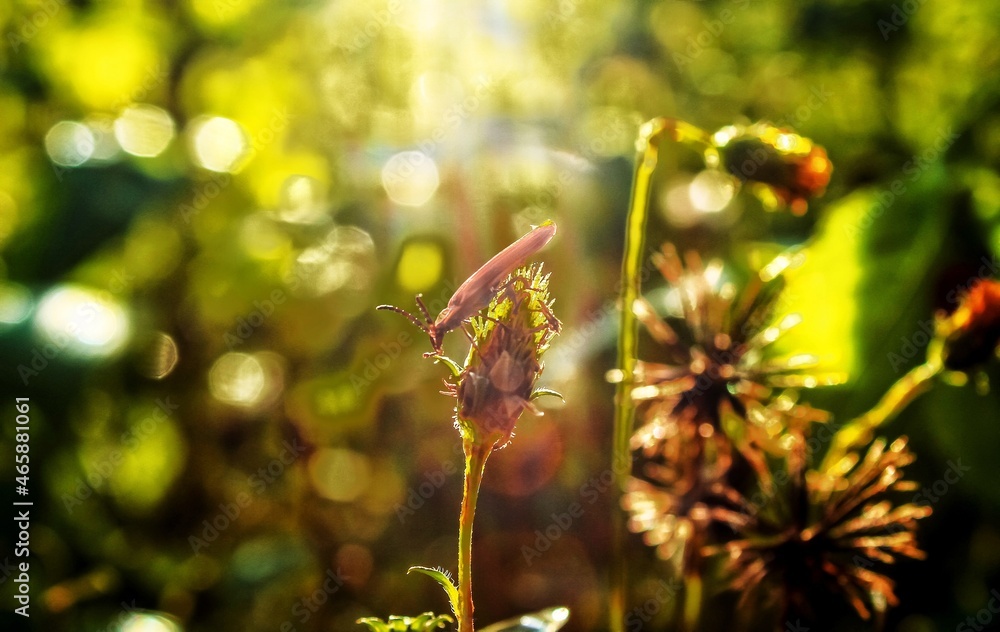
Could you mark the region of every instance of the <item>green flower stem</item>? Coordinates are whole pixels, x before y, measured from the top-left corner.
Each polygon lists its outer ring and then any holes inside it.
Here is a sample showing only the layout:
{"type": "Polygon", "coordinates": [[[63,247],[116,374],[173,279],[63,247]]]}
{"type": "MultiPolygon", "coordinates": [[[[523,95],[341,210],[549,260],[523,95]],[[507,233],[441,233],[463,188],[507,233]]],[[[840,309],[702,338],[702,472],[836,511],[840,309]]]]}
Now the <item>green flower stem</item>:
{"type": "MultiPolygon", "coordinates": [[[[697,147],[709,158],[714,152],[708,135],[697,127],[675,119],[659,117],[649,121],[642,126],[636,143],[637,155],[627,220],[622,272],[618,360],[619,379],[616,392],[616,406],[613,430],[613,464],[629,462],[629,442],[633,429],[634,407],[631,397],[638,342],[637,320],[632,307],[641,294],[641,276],[650,185],[658,160],[659,142],[666,132],[670,139],[697,147]]],[[[611,589],[609,612],[609,628],[611,632],[623,632],[626,606],[627,573],[624,550],[627,536],[625,517],[618,503],[612,503],[613,543],[611,589]]],[[[624,484],[625,476],[620,476],[619,484],[624,484]]]]}
{"type": "Polygon", "coordinates": [[[458,578],[459,601],[458,606],[458,632],[474,632],[473,618],[474,608],[472,596],[471,560],[472,556],[472,537],[474,516],[485,465],[493,446],[467,437],[463,442],[465,457],[465,479],[459,529],[458,578]]]}
{"type": "Polygon", "coordinates": [[[701,576],[695,573],[685,576],[683,611],[683,620],[681,628],[684,632],[693,632],[697,627],[700,616],[703,588],[703,584],[701,576]]]}
{"type": "Polygon", "coordinates": [[[826,471],[831,469],[852,449],[868,444],[873,438],[874,430],[893,419],[917,397],[932,386],[932,380],[941,373],[943,367],[939,360],[929,360],[923,364],[916,366],[891,386],[881,399],[872,409],[848,423],[834,436],[831,446],[824,459],[821,470],[826,471]]]}

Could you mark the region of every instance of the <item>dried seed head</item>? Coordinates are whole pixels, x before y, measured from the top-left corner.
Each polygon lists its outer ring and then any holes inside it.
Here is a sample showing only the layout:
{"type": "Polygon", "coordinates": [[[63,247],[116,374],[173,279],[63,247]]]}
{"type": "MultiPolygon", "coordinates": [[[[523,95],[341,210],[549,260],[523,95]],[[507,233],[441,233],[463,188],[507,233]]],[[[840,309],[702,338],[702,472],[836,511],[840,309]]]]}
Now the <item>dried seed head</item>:
{"type": "Polygon", "coordinates": [[[631,393],[641,421],[630,442],[634,455],[633,479],[629,482],[624,507],[630,514],[630,529],[641,532],[661,557],[673,557],[679,550],[682,564],[697,564],[696,549],[705,538],[712,524],[733,528],[747,520],[736,486],[749,469],[760,479],[762,490],[774,487],[766,456],[788,457],[792,471],[799,472],[804,466],[804,435],[812,423],[827,421],[828,414],[799,402],[795,388],[838,383],[844,375],[814,373],[815,359],[803,354],[783,358],[768,357],[767,348],[801,320],[795,314],[777,317],[782,284],[781,273],[802,259],[798,254],[784,255],[765,267],[742,291],[724,280],[724,270],[718,262],[704,264],[696,252],[688,252],[683,261],[672,245],[666,244],[656,262],[671,288],[667,296],[668,317],[659,316],[655,304],[642,298],[632,308],[658,348],[662,362],[638,361],[631,393]]]}
{"type": "Polygon", "coordinates": [[[710,424],[712,432],[720,431],[725,409],[767,430],[770,438],[775,438],[777,422],[801,415],[814,416],[806,407],[796,405],[792,395],[782,396],[777,389],[837,384],[847,379],[843,374],[814,372],[818,360],[807,354],[767,358],[767,349],[802,320],[796,313],[776,317],[782,285],[781,271],[799,261],[799,255],[784,255],[766,267],[741,291],[731,283],[720,281],[724,271],[717,261],[705,265],[695,251],[687,253],[683,262],[671,243],[664,245],[656,262],[671,287],[667,302],[673,296],[680,312],[667,318],[661,317],[652,303],[642,298],[632,308],[654,341],[660,344],[661,362],[637,361],[632,398],[646,413],[650,433],[666,423],[710,424]]]}
{"type": "Polygon", "coordinates": [[[872,610],[879,611],[897,603],[893,582],[881,568],[903,557],[923,559],[924,555],[916,543],[917,521],[931,514],[931,507],[914,503],[894,504],[892,498],[895,492],[913,491],[916,485],[903,479],[903,469],[916,458],[908,451],[906,437],[901,437],[888,446],[884,439],[876,440],[864,454],[852,453],[835,472],[806,471],[803,476],[792,477],[789,484],[802,490],[808,509],[800,512],[780,511],[782,500],[773,497],[744,525],[732,525],[742,537],[714,550],[727,553],[732,588],[743,593],[742,599],[747,600],[753,595],[777,597],[786,606],[791,605],[809,610],[812,590],[839,592],[862,618],[870,618],[872,610]]]}
{"type": "Polygon", "coordinates": [[[534,409],[531,403],[535,384],[542,371],[541,356],[552,338],[560,329],[560,324],[553,314],[548,293],[548,275],[542,274],[542,264],[534,264],[514,271],[501,285],[483,316],[472,319],[473,345],[457,383],[449,385],[449,392],[457,398],[456,422],[464,437],[493,446],[501,446],[509,442],[518,418],[525,409],[534,409]]]}

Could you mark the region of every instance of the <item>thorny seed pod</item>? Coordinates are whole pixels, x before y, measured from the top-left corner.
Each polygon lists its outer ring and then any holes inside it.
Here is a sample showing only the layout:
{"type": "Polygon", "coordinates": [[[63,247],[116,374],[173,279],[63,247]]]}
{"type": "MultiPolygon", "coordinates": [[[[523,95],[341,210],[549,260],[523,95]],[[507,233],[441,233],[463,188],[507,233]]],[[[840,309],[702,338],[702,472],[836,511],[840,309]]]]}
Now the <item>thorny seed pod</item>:
{"type": "Polygon", "coordinates": [[[516,422],[525,409],[537,412],[531,402],[536,397],[548,391],[534,391],[535,384],[543,369],[540,357],[547,348],[552,336],[559,332],[561,325],[552,313],[548,290],[548,275],[542,274],[542,265],[538,263],[516,270],[503,282],[483,316],[471,319],[473,344],[457,382],[447,384],[447,394],[457,397],[456,424],[464,437],[493,446],[501,447],[510,441],[516,422]]]}
{"type": "Polygon", "coordinates": [[[830,473],[811,470],[788,477],[788,488],[802,492],[789,495],[793,501],[790,506],[784,496],[768,495],[762,504],[755,505],[749,521],[732,526],[741,537],[707,551],[727,554],[727,567],[732,576],[731,588],[741,592],[743,602],[756,598],[775,600],[787,614],[789,607],[809,613],[814,591],[840,593],[861,618],[868,619],[873,611],[880,612],[897,603],[893,581],[882,572],[882,567],[904,557],[922,560],[925,556],[916,543],[917,520],[932,514],[929,506],[912,503],[894,504],[892,497],[895,492],[915,491],[917,484],[904,480],[903,469],[915,460],[904,436],[887,445],[884,439],[876,440],[864,454],[850,453],[830,473]],[[795,498],[803,501],[806,507],[796,506],[795,498]]]}
{"type": "Polygon", "coordinates": [[[688,252],[683,262],[672,245],[666,244],[656,262],[671,288],[667,296],[668,315],[661,318],[652,302],[642,298],[633,308],[658,348],[662,362],[641,361],[637,364],[632,392],[642,423],[630,441],[636,457],[635,472],[622,503],[631,516],[629,525],[665,559],[675,559],[687,572],[700,565],[698,552],[711,523],[730,525],[742,522],[730,469],[753,470],[766,488],[771,485],[766,455],[783,456],[801,447],[801,435],[810,423],[826,421],[827,413],[798,403],[795,390],[774,390],[839,383],[844,375],[811,373],[817,359],[805,354],[768,358],[765,349],[800,320],[792,314],[775,319],[781,286],[781,272],[798,261],[798,255],[784,255],[767,266],[740,293],[732,283],[722,282],[723,268],[715,261],[705,266],[696,252],[688,252]]]}
{"type": "Polygon", "coordinates": [[[774,389],[837,384],[847,378],[839,373],[811,373],[819,361],[809,354],[767,358],[766,349],[802,319],[796,314],[787,314],[775,319],[782,282],[780,276],[785,269],[798,263],[799,255],[782,255],[766,266],[741,293],[730,282],[722,282],[723,269],[717,261],[704,266],[697,252],[688,252],[683,263],[673,246],[666,243],[656,262],[671,287],[667,302],[676,304],[678,312],[661,318],[653,304],[643,298],[632,307],[654,341],[660,345],[663,362],[638,361],[634,377],[633,400],[648,410],[648,422],[638,431],[633,441],[634,448],[674,433],[667,425],[689,424],[698,428],[697,436],[708,437],[720,432],[727,411],[762,429],[771,438],[776,437],[785,419],[804,416],[817,421],[823,418],[794,403],[794,398],[776,398],[774,389]]]}

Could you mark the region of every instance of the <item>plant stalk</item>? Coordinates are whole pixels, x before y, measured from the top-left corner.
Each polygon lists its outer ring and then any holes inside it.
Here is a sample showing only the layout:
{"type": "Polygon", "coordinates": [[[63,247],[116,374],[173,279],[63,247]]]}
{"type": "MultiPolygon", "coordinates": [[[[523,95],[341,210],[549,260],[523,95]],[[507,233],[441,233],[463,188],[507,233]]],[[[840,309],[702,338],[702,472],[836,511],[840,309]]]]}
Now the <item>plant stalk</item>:
{"type": "Polygon", "coordinates": [[[459,527],[458,580],[459,601],[457,614],[458,621],[458,632],[474,632],[474,608],[472,596],[472,582],[471,571],[473,522],[481,483],[486,462],[492,450],[492,445],[488,445],[469,439],[463,439],[463,445],[465,456],[465,469],[464,488],[459,527]]]}
{"type": "MultiPolygon", "coordinates": [[[[634,408],[631,392],[637,358],[638,328],[633,306],[641,293],[641,275],[651,182],[658,160],[660,140],[666,133],[671,140],[683,143],[702,152],[708,163],[718,163],[718,156],[708,135],[701,129],[677,119],[658,117],[647,122],[641,127],[636,144],[637,153],[627,219],[620,296],[621,317],[619,326],[618,377],[613,435],[612,465],[616,467],[620,464],[630,463],[629,442],[633,430],[634,408]]],[[[627,597],[627,569],[625,555],[627,532],[624,515],[618,503],[612,503],[613,540],[611,589],[609,611],[609,631],[623,632],[627,597]]],[[[619,477],[619,490],[623,488],[629,470],[616,471],[619,477]]]]}
{"type": "Polygon", "coordinates": [[[827,471],[833,468],[850,450],[866,444],[872,440],[874,430],[893,419],[918,396],[930,388],[933,379],[941,372],[943,367],[940,361],[930,360],[915,367],[893,384],[874,407],[859,417],[849,422],[837,432],[824,459],[821,470],[827,471]]]}
{"type": "Polygon", "coordinates": [[[685,576],[684,598],[683,605],[681,630],[684,632],[694,632],[697,628],[698,623],[700,616],[703,587],[703,582],[701,576],[696,573],[690,573],[685,576]]]}
{"type": "MultiPolygon", "coordinates": [[[[633,425],[634,407],[631,397],[637,349],[637,321],[632,307],[641,294],[641,271],[651,178],[655,170],[658,156],[658,143],[660,135],[670,127],[670,120],[661,117],[649,121],[641,127],[636,143],[637,153],[627,218],[621,278],[620,301],[621,316],[619,326],[617,367],[619,371],[613,432],[612,465],[628,462],[630,436],[633,425]]],[[[625,542],[627,535],[624,516],[617,501],[612,506],[613,543],[609,611],[609,631],[623,632],[626,603],[627,571],[625,560],[625,542]]],[[[619,474],[619,489],[628,473],[622,470],[619,474]]]]}

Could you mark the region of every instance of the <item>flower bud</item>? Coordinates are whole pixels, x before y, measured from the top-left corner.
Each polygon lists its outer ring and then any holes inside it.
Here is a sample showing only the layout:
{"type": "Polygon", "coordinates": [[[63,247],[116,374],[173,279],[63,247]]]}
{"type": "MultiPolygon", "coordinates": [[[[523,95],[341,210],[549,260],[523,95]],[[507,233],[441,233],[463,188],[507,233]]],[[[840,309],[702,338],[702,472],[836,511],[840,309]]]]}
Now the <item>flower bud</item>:
{"type": "Polygon", "coordinates": [[[755,184],[753,191],[766,202],[788,206],[793,214],[801,215],[806,212],[809,199],[822,195],[829,181],[833,168],[824,148],[789,130],[761,122],[748,127],[731,126],[718,131],[713,136],[714,143],[720,154],[723,168],[743,181],[755,184]]]}
{"type": "Polygon", "coordinates": [[[939,335],[943,336],[944,342],[942,354],[944,366],[951,370],[965,371],[994,357],[1000,343],[1000,282],[990,279],[983,279],[976,282],[964,296],[956,310],[950,315],[938,324],[939,335]]]}
{"type": "Polygon", "coordinates": [[[543,369],[540,359],[552,336],[560,331],[560,324],[552,312],[548,292],[548,276],[541,273],[541,263],[515,270],[501,285],[484,316],[472,319],[473,343],[468,358],[456,384],[449,384],[449,393],[457,398],[456,423],[465,438],[492,446],[501,446],[509,442],[518,418],[525,409],[534,410],[532,403],[535,384],[543,369]]]}

